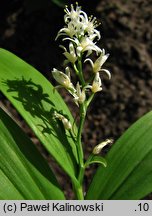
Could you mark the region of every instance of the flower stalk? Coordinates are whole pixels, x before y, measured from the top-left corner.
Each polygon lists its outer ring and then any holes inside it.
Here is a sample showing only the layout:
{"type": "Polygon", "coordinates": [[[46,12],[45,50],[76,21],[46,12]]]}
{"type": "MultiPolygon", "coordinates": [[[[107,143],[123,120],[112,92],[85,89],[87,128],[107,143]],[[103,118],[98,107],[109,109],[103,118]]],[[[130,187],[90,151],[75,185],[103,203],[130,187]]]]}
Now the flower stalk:
{"type": "Polygon", "coordinates": [[[96,93],[102,91],[102,84],[100,76],[100,72],[105,72],[110,80],[112,74],[106,69],[101,68],[109,56],[109,54],[105,54],[105,50],[98,47],[96,43],[101,38],[100,33],[97,29],[98,25],[97,19],[92,16],[88,18],[87,14],[81,10],[81,7],[76,4],[76,9],[72,4],[70,10],[66,5],[64,19],[65,25],[58,33],[56,39],[63,37],[62,41],[69,43],[67,48],[62,45],[59,46],[64,49],[64,53],[63,54],[66,59],[65,60],[66,67],[65,72],[60,71],[54,68],[52,72],[54,78],[58,83],[60,87],[64,88],[72,95],[74,103],[79,107],[79,119],[78,130],[75,138],[72,131],[71,123],[63,116],[56,114],[56,117],[61,120],[64,126],[69,132],[77,148],[79,168],[77,179],[78,180],[78,184],[73,183],[74,192],[77,199],[84,199],[83,188],[83,184],[85,168],[84,154],[83,151],[82,136],[85,120],[87,114],[87,110],[96,93]],[[83,69],[83,63],[90,62],[92,73],[89,79],[85,80],[83,69]],[[73,69],[78,78],[76,86],[72,81],[70,74],[73,69]],[[90,56],[94,52],[97,58],[94,62],[90,56]]]}
{"type": "Polygon", "coordinates": [[[77,140],[78,150],[79,162],[80,166],[80,170],[84,168],[84,159],[83,148],[81,140],[82,140],[82,133],[84,125],[84,123],[86,115],[85,107],[84,102],[81,106],[80,104],[80,120],[78,129],[77,140]]]}
{"type": "Polygon", "coordinates": [[[79,74],[79,78],[81,82],[83,88],[85,85],[85,81],[83,75],[82,68],[82,64],[81,57],[78,61],[78,68],[79,74]]]}

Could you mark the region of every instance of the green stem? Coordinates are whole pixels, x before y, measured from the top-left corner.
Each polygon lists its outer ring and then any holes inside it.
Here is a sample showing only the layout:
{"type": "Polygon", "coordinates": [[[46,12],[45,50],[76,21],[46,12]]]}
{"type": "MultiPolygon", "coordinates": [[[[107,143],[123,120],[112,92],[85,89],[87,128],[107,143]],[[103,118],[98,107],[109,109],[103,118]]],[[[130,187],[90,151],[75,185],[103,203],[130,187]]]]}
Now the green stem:
{"type": "Polygon", "coordinates": [[[87,104],[87,108],[89,106],[94,96],[94,93],[92,93],[88,99],[87,104]]]}
{"type": "Polygon", "coordinates": [[[81,139],[82,137],[82,133],[84,125],[84,123],[86,115],[86,111],[94,96],[94,94],[92,93],[87,101],[82,104],[80,104],[80,119],[78,131],[77,136],[77,149],[79,161],[79,172],[77,180],[78,178],[79,185],[73,185],[74,190],[76,197],[78,200],[82,200],[84,199],[83,190],[83,183],[85,167],[84,163],[84,159],[83,148],[81,139]]]}
{"type": "Polygon", "coordinates": [[[79,77],[80,80],[83,88],[85,85],[85,81],[83,75],[82,68],[82,64],[81,57],[78,61],[78,67],[79,75],[78,73],[79,77]]]}
{"type": "MultiPolygon", "coordinates": [[[[79,187],[78,185],[74,186],[74,191],[77,198],[78,199],[84,199],[83,190],[83,183],[85,167],[84,166],[84,158],[82,142],[81,137],[82,139],[82,133],[84,125],[84,123],[86,115],[86,109],[87,107],[90,103],[94,95],[93,93],[88,100],[89,101],[82,103],[84,104],[80,104],[80,118],[78,130],[77,137],[77,148],[79,163],[79,172],[78,177],[79,187]]],[[[77,68],[75,64],[73,65],[77,75],[78,75],[82,86],[82,89],[86,84],[83,76],[82,65],[82,58],[81,56],[78,60],[77,68]]]]}
{"type": "Polygon", "coordinates": [[[83,194],[83,191],[82,186],[84,175],[84,160],[83,149],[81,140],[83,127],[84,125],[85,118],[86,114],[85,106],[86,105],[82,104],[80,106],[80,121],[78,130],[77,139],[77,147],[78,151],[79,163],[79,171],[78,180],[80,184],[80,186],[79,190],[81,190],[83,194]]]}
{"type": "Polygon", "coordinates": [[[80,200],[84,200],[84,198],[82,186],[77,187],[79,186],[74,186],[73,184],[73,188],[76,198],[76,199],[80,200]]]}
{"type": "Polygon", "coordinates": [[[78,200],[84,200],[83,189],[81,185],[77,190],[77,195],[76,193],[78,200]]]}
{"type": "Polygon", "coordinates": [[[85,119],[86,112],[85,109],[84,104],[81,104],[80,107],[80,121],[78,131],[77,138],[78,152],[79,156],[79,160],[80,166],[84,167],[82,166],[84,166],[83,157],[84,157],[83,154],[83,150],[81,140],[82,132],[85,119]]]}
{"type": "Polygon", "coordinates": [[[78,175],[78,180],[80,184],[81,185],[82,185],[84,176],[85,166],[84,165],[80,167],[79,176],[78,175]]]}

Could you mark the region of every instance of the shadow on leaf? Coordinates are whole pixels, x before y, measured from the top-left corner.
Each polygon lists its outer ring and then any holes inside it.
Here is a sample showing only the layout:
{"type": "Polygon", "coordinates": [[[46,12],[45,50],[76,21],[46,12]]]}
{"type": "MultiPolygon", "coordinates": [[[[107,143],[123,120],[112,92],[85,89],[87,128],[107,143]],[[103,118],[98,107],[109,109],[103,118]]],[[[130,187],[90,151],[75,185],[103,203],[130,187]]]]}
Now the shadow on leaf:
{"type": "MultiPolygon", "coordinates": [[[[22,77],[22,79],[11,80],[7,80],[3,82],[4,84],[8,86],[8,88],[7,92],[14,92],[16,96],[13,96],[13,98],[22,103],[23,106],[26,112],[30,113],[31,120],[29,120],[33,122],[35,118],[37,122],[36,128],[44,135],[42,136],[47,136],[51,135],[55,137],[60,141],[72,159],[73,160],[73,164],[76,164],[75,155],[74,157],[73,152],[68,139],[67,138],[66,132],[62,124],[62,123],[57,120],[54,119],[54,111],[58,111],[56,112],[62,111],[56,109],[55,105],[49,96],[49,95],[44,92],[42,86],[33,82],[32,79],[27,80],[22,77]]],[[[52,144],[53,146],[53,141],[52,144]]]]}

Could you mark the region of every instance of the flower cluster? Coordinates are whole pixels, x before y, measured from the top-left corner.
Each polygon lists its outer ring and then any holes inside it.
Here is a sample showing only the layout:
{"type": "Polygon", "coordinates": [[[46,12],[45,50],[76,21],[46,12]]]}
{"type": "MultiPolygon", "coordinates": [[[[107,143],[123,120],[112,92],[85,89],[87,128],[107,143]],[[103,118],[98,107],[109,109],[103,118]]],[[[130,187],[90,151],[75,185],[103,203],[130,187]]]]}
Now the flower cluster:
{"type": "Polygon", "coordinates": [[[108,76],[109,80],[112,76],[108,70],[101,68],[110,54],[106,54],[104,49],[100,49],[95,43],[101,38],[100,33],[96,28],[99,24],[96,18],[92,16],[88,18],[87,14],[86,14],[77,3],[75,8],[72,4],[70,10],[66,5],[65,12],[64,20],[66,25],[58,33],[56,38],[63,36],[63,41],[67,41],[69,44],[68,49],[62,45],[59,46],[64,50],[63,54],[66,59],[66,64],[68,65],[65,70],[65,72],[60,71],[54,68],[52,72],[54,79],[60,84],[56,87],[63,87],[68,90],[68,91],[73,97],[75,103],[79,106],[87,101],[87,92],[91,91],[91,96],[98,92],[102,90],[102,84],[100,76],[100,72],[105,72],[108,76]],[[84,62],[89,62],[92,68],[92,75],[88,82],[84,78],[82,63],[86,63],[84,62]],[[70,69],[74,70],[78,77],[78,81],[75,87],[73,83],[72,83],[70,75],[70,69]],[[98,58],[93,62],[90,57],[93,51],[98,58]]]}

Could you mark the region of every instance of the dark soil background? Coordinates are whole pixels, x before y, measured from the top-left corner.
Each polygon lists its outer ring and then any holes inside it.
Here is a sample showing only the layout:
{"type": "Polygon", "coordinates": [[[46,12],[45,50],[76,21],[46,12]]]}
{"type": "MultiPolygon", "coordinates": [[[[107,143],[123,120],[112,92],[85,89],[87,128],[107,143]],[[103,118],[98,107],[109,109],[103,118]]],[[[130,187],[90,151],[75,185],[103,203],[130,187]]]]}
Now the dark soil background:
{"type": "MultiPolygon", "coordinates": [[[[108,82],[103,76],[103,81],[104,87],[102,92],[97,94],[94,100],[93,104],[90,108],[86,122],[83,138],[85,145],[86,156],[90,153],[95,145],[107,138],[114,138],[115,141],[129,126],[143,115],[152,109],[152,14],[152,0],[101,0],[88,1],[84,0],[78,2],[88,14],[92,14],[96,16],[101,23],[99,30],[101,31],[102,39],[99,43],[100,47],[105,49],[111,55],[104,67],[111,71],[112,75],[112,79],[108,82]]],[[[51,77],[51,70],[54,66],[59,69],[59,65],[63,63],[62,50],[58,49],[59,42],[56,43],[54,40],[59,29],[64,25],[63,16],[64,15],[63,8],[60,8],[49,0],[6,0],[1,2],[0,17],[0,46],[11,51],[32,65],[39,70],[54,84],[55,84],[51,77]]],[[[53,160],[42,147],[34,135],[4,96],[0,94],[0,106],[7,110],[36,144],[58,176],[59,181],[66,192],[67,198],[73,198],[69,181],[53,160]]],[[[95,172],[96,167],[92,167],[86,171],[86,188],[91,179],[92,171],[95,172]]],[[[75,107],[70,101],[70,97],[63,92],[63,96],[71,108],[72,112],[75,113],[75,107]]],[[[85,71],[89,70],[88,65],[86,65],[85,71]]],[[[152,199],[150,195],[145,199],[152,199]]],[[[69,3],[74,1],[66,1],[69,3]]]]}

